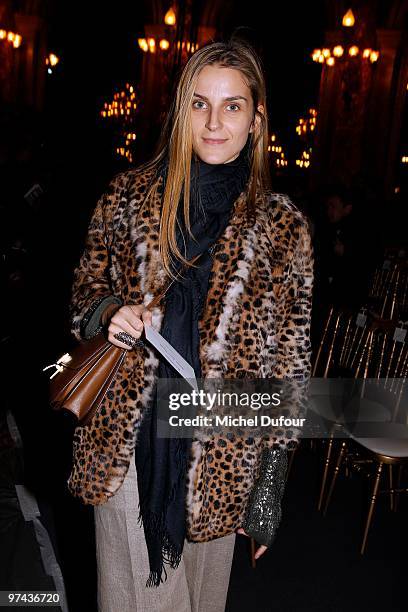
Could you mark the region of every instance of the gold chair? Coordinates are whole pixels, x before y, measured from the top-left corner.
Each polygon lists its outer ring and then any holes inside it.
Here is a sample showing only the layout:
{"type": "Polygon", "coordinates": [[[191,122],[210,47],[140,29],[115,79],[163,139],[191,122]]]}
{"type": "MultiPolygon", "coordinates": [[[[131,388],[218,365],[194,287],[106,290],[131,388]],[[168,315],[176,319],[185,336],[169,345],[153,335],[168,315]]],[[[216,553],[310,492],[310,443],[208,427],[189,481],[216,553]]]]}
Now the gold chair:
{"type": "Polygon", "coordinates": [[[383,319],[391,319],[403,317],[407,310],[408,306],[408,262],[405,253],[394,249],[387,249],[384,255],[384,261],[382,267],[376,269],[373,275],[368,297],[369,301],[379,317],[383,319]]]}
{"type": "Polygon", "coordinates": [[[357,356],[354,360],[356,367],[355,379],[360,375],[364,379],[359,400],[361,409],[360,414],[366,422],[360,433],[348,430],[347,424],[343,423],[344,430],[349,436],[355,449],[347,450],[350,444],[346,439],[342,441],[325,503],[323,514],[326,514],[340,469],[345,462],[347,469],[371,465],[376,465],[376,471],[362,543],[360,549],[361,555],[365,551],[369,529],[371,524],[375,505],[379,492],[380,481],[384,464],[389,466],[388,472],[390,487],[381,491],[390,493],[390,505],[392,510],[396,510],[399,493],[408,491],[400,486],[402,468],[408,460],[408,423],[406,415],[401,414],[401,404],[407,409],[403,399],[407,389],[406,381],[408,373],[408,343],[405,339],[406,330],[394,322],[375,319],[367,327],[361,353],[357,352],[357,356]],[[374,402],[365,396],[370,387],[371,379],[374,379],[377,386],[376,392],[384,392],[381,397],[389,403],[385,414],[383,402],[374,402]],[[394,487],[393,465],[399,465],[397,488],[394,487]]]}
{"type": "MultiPolygon", "coordinates": [[[[314,363],[312,375],[324,378],[332,377],[357,377],[361,369],[362,355],[366,349],[368,332],[367,327],[367,312],[363,309],[358,313],[345,309],[335,309],[331,307],[326,322],[321,340],[314,363]]],[[[341,409],[333,410],[334,397],[330,403],[324,398],[315,408],[319,415],[331,424],[331,431],[328,440],[327,450],[325,458],[318,502],[318,511],[322,507],[335,440],[343,434],[343,423],[339,415],[341,409]]]]}
{"type": "MultiPolygon", "coordinates": [[[[391,510],[396,511],[397,507],[397,499],[395,495],[404,492],[408,492],[408,488],[401,488],[401,475],[403,467],[408,463],[408,438],[399,438],[399,436],[406,436],[407,432],[407,425],[395,424],[391,424],[382,425],[380,433],[381,437],[375,438],[363,438],[353,437],[353,439],[365,452],[371,459],[372,464],[376,466],[375,475],[363,537],[360,553],[364,554],[366,546],[368,533],[371,525],[374,509],[379,493],[386,493],[390,494],[390,502],[391,510]],[[384,465],[388,465],[389,487],[381,490],[380,491],[379,487],[384,465]],[[399,468],[396,489],[393,485],[393,472],[392,467],[398,465],[399,468]]],[[[339,460],[337,465],[341,466],[341,460],[339,460]]]]}

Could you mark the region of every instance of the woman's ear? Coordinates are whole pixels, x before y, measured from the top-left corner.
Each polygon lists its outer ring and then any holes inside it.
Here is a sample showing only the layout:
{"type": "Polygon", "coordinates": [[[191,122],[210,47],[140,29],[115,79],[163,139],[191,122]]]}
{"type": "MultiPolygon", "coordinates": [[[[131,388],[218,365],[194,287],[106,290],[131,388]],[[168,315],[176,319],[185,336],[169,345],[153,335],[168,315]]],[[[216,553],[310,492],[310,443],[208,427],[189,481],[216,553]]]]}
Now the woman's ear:
{"type": "Polygon", "coordinates": [[[254,131],[258,131],[260,126],[261,121],[261,117],[264,113],[264,107],[261,103],[257,108],[257,112],[255,114],[249,130],[250,133],[254,131]]]}

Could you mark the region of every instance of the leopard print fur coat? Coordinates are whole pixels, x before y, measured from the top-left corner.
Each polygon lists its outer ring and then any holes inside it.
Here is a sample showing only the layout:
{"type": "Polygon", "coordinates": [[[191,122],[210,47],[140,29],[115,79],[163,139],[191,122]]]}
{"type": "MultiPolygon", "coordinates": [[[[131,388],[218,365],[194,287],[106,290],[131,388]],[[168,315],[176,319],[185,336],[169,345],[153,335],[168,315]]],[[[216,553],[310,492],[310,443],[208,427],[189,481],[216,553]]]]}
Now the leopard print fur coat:
{"type": "MultiPolygon", "coordinates": [[[[310,376],[310,321],[313,278],[313,256],[308,224],[304,216],[286,195],[269,192],[266,198],[257,197],[256,223],[249,225],[246,219],[245,193],[237,198],[229,224],[212,254],[213,266],[203,315],[199,323],[202,378],[270,377],[305,380],[310,376]]],[[[71,330],[77,340],[83,339],[83,325],[98,304],[109,296],[114,296],[123,304],[146,304],[159,292],[166,280],[158,253],[160,206],[163,183],[146,206],[145,195],[153,181],[164,181],[150,170],[136,168],[116,175],[98,202],[91,219],[84,250],[74,273],[70,311],[71,330]]],[[[102,504],[117,492],[123,482],[132,458],[143,413],[151,398],[157,376],[158,358],[147,344],[143,349],[128,351],[126,358],[107,394],[90,423],[76,429],[73,442],[73,465],[68,484],[71,493],[87,504],[102,504]]],[[[289,447],[297,443],[278,430],[274,439],[217,437],[204,441],[197,439],[193,441],[189,463],[186,495],[188,536],[191,541],[204,541],[230,533],[241,526],[254,484],[259,475],[260,457],[265,445],[289,447]]],[[[160,305],[153,310],[152,326],[159,332],[163,314],[160,305]]]]}

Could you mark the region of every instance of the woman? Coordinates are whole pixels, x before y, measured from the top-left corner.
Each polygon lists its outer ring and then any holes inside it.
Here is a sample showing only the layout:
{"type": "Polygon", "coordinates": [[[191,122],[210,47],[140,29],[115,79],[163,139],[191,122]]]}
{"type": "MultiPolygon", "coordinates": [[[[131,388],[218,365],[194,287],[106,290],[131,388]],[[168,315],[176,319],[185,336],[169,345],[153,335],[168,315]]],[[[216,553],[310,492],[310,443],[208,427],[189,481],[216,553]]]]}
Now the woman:
{"type": "Polygon", "coordinates": [[[111,612],[137,610],[224,611],[236,533],[253,536],[260,545],[254,557],[259,558],[271,544],[279,522],[287,459],[286,449],[297,444],[285,430],[263,439],[222,435],[206,441],[164,440],[155,435],[156,414],[155,387],[157,379],[177,376],[171,366],[140,335],[150,324],[166,338],[202,378],[283,378],[307,381],[310,374],[310,317],[313,261],[307,221],[286,196],[270,191],[266,156],[268,133],[265,86],[259,60],[251,48],[241,42],[207,44],[192,56],[182,72],[157,154],[150,163],[117,175],[97,205],[91,220],[84,253],[75,271],[71,307],[72,332],[78,340],[91,337],[105,327],[110,342],[128,350],[126,359],[102,405],[90,424],[77,429],[74,438],[74,463],[68,486],[73,494],[95,507],[99,610],[111,612]],[[154,307],[148,305],[172,279],[165,298],[154,307]]]}

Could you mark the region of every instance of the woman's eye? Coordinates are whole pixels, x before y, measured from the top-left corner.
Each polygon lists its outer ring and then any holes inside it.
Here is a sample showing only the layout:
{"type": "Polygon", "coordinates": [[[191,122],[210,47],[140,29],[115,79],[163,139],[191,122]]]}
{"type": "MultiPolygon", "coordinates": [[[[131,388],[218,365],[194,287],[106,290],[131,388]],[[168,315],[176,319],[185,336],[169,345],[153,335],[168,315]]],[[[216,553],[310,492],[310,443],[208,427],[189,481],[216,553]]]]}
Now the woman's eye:
{"type": "MultiPolygon", "coordinates": [[[[198,100],[193,102],[193,108],[200,109],[206,108],[205,107],[205,102],[198,100]]],[[[231,111],[235,112],[240,109],[239,105],[234,103],[235,104],[229,104],[227,107],[227,108],[233,110],[231,111]]]]}

